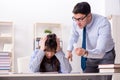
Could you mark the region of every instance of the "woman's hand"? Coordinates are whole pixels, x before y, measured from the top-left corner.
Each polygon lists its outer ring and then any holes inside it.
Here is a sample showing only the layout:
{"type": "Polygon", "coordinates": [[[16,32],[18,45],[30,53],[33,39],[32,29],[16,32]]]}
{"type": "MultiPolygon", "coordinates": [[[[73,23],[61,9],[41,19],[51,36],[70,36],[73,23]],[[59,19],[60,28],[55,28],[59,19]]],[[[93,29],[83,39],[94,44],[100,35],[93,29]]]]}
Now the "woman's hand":
{"type": "Polygon", "coordinates": [[[47,39],[47,37],[44,37],[40,39],[40,43],[39,46],[40,44],[40,49],[44,51],[45,47],[45,43],[47,39]]]}
{"type": "Polygon", "coordinates": [[[61,50],[60,43],[60,39],[58,38],[56,39],[57,45],[57,51],[56,49],[57,52],[61,50]]]}

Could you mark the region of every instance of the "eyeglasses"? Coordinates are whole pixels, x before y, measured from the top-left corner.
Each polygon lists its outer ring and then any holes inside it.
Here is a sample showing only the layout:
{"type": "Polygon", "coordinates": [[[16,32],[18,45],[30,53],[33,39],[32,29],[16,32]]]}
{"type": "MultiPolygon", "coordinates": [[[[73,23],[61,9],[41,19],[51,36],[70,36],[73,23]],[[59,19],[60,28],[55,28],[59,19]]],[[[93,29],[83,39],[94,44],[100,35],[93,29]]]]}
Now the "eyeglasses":
{"type": "Polygon", "coordinates": [[[83,18],[78,18],[72,17],[73,21],[79,21],[80,22],[84,20],[87,16],[86,14],[83,18]]]}

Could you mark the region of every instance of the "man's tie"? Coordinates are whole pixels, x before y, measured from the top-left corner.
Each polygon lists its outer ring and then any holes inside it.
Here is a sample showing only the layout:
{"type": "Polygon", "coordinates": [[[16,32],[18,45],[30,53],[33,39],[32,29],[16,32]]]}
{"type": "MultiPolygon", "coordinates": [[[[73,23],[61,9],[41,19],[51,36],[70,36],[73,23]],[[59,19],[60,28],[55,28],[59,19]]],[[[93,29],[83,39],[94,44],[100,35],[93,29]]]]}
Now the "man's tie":
{"type": "MultiPolygon", "coordinates": [[[[82,44],[82,48],[86,49],[86,27],[84,27],[83,32],[83,39],[82,44]]],[[[88,59],[82,56],[81,57],[81,67],[83,71],[85,70],[86,66],[86,61],[88,59]]]]}

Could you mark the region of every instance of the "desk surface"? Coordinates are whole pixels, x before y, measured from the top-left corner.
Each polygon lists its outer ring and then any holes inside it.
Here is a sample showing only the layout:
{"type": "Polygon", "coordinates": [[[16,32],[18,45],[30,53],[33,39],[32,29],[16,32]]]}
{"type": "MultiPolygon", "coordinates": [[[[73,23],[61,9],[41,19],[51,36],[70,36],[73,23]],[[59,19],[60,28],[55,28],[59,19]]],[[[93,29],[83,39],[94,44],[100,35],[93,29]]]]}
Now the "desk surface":
{"type": "Polygon", "coordinates": [[[26,76],[24,77],[31,76],[87,76],[85,75],[90,76],[92,76],[97,75],[95,76],[99,75],[97,76],[102,75],[110,75],[117,74],[115,75],[119,74],[120,74],[120,73],[68,73],[70,74],[66,73],[67,74],[63,73],[64,74],[58,73],[0,73],[0,77],[18,77],[23,76],[21,77],[26,76]]]}
{"type": "Polygon", "coordinates": [[[1,72],[0,76],[0,80],[100,80],[102,79],[98,79],[98,77],[103,77],[102,80],[108,80],[106,78],[106,76],[110,75],[108,76],[112,75],[114,79],[112,80],[120,80],[120,73],[77,73],[63,74],[49,73],[16,73],[2,74],[1,72]]]}

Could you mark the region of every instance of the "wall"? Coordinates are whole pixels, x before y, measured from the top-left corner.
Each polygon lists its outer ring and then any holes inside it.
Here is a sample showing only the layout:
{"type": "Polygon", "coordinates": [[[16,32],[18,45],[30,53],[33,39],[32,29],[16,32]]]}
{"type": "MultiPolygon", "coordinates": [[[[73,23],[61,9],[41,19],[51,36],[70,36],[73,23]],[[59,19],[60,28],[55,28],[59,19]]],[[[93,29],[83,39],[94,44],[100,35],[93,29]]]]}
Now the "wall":
{"type": "Polygon", "coordinates": [[[120,51],[120,37],[117,36],[120,36],[120,30],[119,32],[120,28],[120,15],[112,15],[112,19],[111,17],[110,21],[112,25],[113,37],[115,43],[115,47],[116,55],[115,63],[120,63],[120,53],[119,55],[120,51]]]}
{"type": "Polygon", "coordinates": [[[120,0],[105,0],[105,14],[106,16],[113,15],[120,15],[120,0]]]}
{"type": "MultiPolygon", "coordinates": [[[[61,23],[62,25],[63,33],[63,39],[64,47],[63,45],[64,51],[65,53],[66,51],[67,43],[69,34],[72,24],[72,18],[71,20],[72,14],[72,10],[74,5],[78,2],[83,1],[87,1],[91,4],[92,12],[94,13],[98,13],[102,15],[105,15],[105,1],[103,0],[0,0],[0,21],[12,21],[14,22],[15,34],[15,71],[17,71],[17,58],[20,57],[27,56],[31,55],[33,47],[33,25],[37,22],[46,22],[57,23],[61,23]]],[[[74,56],[73,62],[71,62],[73,68],[73,72],[80,71],[80,58],[75,55],[74,56]]]]}
{"type": "Polygon", "coordinates": [[[110,20],[112,28],[113,39],[114,39],[115,44],[116,56],[115,63],[120,63],[120,53],[119,55],[120,49],[120,38],[118,37],[120,33],[119,28],[120,30],[120,0],[105,0],[105,5],[106,3],[105,7],[106,5],[105,11],[105,15],[108,16],[112,15],[111,19],[110,20]]]}

